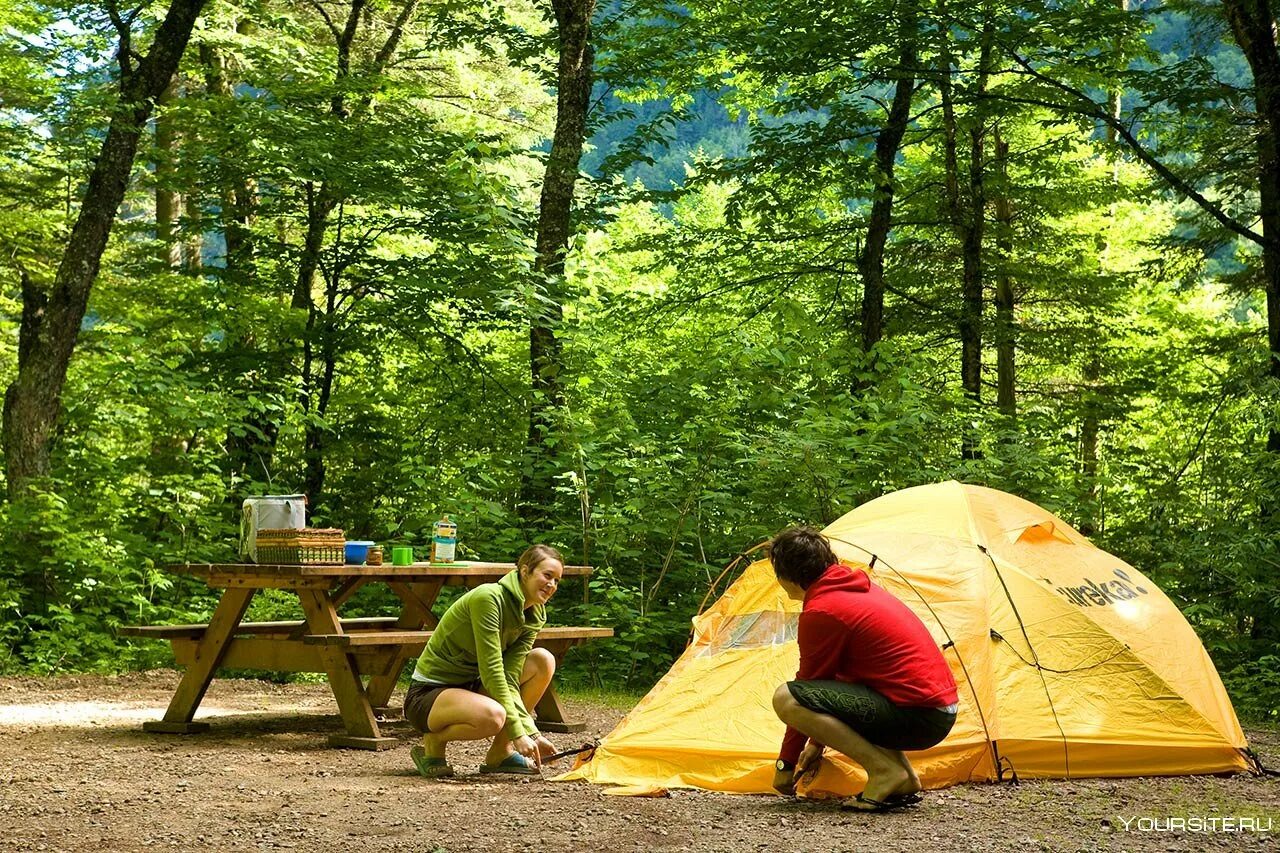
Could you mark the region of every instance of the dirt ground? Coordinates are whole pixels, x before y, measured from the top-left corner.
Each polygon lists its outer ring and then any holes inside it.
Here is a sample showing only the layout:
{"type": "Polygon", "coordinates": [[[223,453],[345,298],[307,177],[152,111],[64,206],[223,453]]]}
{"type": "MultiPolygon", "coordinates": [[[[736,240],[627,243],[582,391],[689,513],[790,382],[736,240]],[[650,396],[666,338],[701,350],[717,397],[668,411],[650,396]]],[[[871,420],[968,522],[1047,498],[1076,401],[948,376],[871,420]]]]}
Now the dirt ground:
{"type": "MultiPolygon", "coordinates": [[[[158,671],[114,677],[84,676],[47,679],[0,679],[0,850],[127,851],[160,848],[184,850],[429,851],[671,851],[1126,850],[1130,851],[1280,849],[1280,780],[1238,776],[1024,782],[1018,785],[969,785],[932,793],[915,809],[883,815],[850,814],[833,803],[806,803],[770,796],[736,796],[676,789],[667,799],[616,798],[589,784],[522,779],[498,781],[474,774],[482,753],[477,746],[450,753],[460,778],[434,782],[417,777],[407,756],[413,733],[404,723],[388,726],[404,746],[378,753],[327,748],[325,737],[341,728],[327,685],[215,680],[198,715],[214,726],[207,734],[184,736],[144,734],[139,723],[160,717],[179,676],[175,671],[158,671]],[[1166,831],[1168,817],[1224,818],[1233,816],[1274,823],[1272,832],[1166,831]]],[[[618,710],[569,700],[573,713],[591,724],[587,734],[552,736],[565,749],[608,732],[623,713],[618,710]]],[[[1250,732],[1252,743],[1268,765],[1280,766],[1280,732],[1250,732]]]]}

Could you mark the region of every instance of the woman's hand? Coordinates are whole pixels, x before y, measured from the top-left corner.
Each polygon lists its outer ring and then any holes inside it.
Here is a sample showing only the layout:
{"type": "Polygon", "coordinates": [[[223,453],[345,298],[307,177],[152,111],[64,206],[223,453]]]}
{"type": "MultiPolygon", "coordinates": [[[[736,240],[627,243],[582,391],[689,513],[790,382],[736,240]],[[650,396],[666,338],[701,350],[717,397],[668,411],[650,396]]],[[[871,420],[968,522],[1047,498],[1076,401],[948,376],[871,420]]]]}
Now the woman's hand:
{"type": "Polygon", "coordinates": [[[534,736],[539,755],[539,760],[542,761],[557,752],[555,745],[551,742],[543,734],[539,733],[534,736]]]}
{"type": "Polygon", "coordinates": [[[531,737],[527,735],[523,735],[513,740],[512,745],[514,751],[530,761],[537,767],[541,768],[541,753],[535,740],[531,737]]]}

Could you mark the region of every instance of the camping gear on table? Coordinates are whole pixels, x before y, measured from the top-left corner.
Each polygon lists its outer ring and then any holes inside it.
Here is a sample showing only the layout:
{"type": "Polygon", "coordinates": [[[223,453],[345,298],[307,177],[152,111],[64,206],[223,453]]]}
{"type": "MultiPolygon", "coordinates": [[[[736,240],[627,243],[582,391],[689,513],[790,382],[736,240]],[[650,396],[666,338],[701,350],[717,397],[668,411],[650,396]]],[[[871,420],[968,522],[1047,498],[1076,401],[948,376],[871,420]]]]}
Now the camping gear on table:
{"type": "Polygon", "coordinates": [[[272,495],[247,498],[243,500],[238,551],[240,559],[261,563],[257,556],[257,540],[259,532],[264,529],[289,529],[300,530],[305,527],[306,497],[300,494],[290,495],[272,495]]]}
{"type": "Polygon", "coordinates": [[[449,515],[445,514],[440,521],[435,522],[433,526],[433,536],[431,541],[430,558],[430,563],[450,563],[454,561],[456,553],[457,533],[457,525],[451,521],[449,515]]]}
{"type": "Polygon", "coordinates": [[[349,540],[345,542],[344,552],[345,564],[354,565],[364,564],[368,558],[371,547],[376,543],[366,540],[349,540]]]}
{"type": "Polygon", "coordinates": [[[257,531],[257,562],[263,564],[342,565],[347,564],[344,533],[342,529],[327,529],[305,528],[301,530],[287,529],[265,529],[257,531]]]}
{"type": "MultiPolygon", "coordinates": [[[[840,560],[863,570],[910,607],[930,630],[951,666],[960,694],[958,722],[941,745],[908,755],[926,788],[1021,777],[1106,777],[1201,774],[1250,770],[1246,739],[1211,659],[1178,608],[1142,573],[1094,545],[1060,519],[1035,504],[996,490],[949,481],[895,492],[864,504],[823,530],[840,560]]],[[[797,671],[796,625],[801,605],[785,596],[767,559],[752,563],[714,605],[694,619],[694,638],[670,671],[600,744],[590,760],[562,777],[606,784],[696,788],[747,793],[770,793],[775,757],[785,729],[772,710],[771,694],[797,671]]],[[[829,748],[817,774],[799,787],[806,796],[850,796],[866,783],[862,769],[829,748]]]]}

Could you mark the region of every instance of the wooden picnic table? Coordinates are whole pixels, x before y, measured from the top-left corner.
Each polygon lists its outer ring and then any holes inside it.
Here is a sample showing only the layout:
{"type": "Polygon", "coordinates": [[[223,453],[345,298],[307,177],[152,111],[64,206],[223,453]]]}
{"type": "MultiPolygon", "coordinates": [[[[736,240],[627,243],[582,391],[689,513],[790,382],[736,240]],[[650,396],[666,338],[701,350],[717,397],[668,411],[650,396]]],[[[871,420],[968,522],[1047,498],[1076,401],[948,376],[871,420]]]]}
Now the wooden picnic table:
{"type": "MultiPolygon", "coordinates": [[[[472,586],[495,581],[516,567],[513,563],[458,562],[449,564],[365,565],[185,564],[166,566],[168,572],[197,576],[224,592],[208,624],[125,627],[122,634],[170,640],[178,664],[187,667],[162,720],[145,722],[142,727],[151,732],[188,733],[208,730],[208,724],[192,720],[219,667],[294,672],[326,672],[346,730],[329,738],[330,745],[369,749],[389,748],[398,740],[383,736],[378,724],[406,662],[418,656],[439,620],[431,610],[444,586],[472,586]],[[305,617],[302,621],[246,622],[242,620],[255,593],[262,589],[287,589],[297,594],[305,617]],[[362,585],[376,582],[388,585],[402,603],[399,615],[387,617],[341,618],[339,610],[362,585]]],[[[536,645],[548,649],[558,660],[567,649],[593,638],[613,636],[613,629],[589,627],[549,627],[540,632],[536,645]]],[[[585,724],[568,722],[552,684],[534,711],[540,731],[581,731],[585,724]]],[[[565,566],[564,577],[587,577],[593,569],[587,566],[565,566]]]]}

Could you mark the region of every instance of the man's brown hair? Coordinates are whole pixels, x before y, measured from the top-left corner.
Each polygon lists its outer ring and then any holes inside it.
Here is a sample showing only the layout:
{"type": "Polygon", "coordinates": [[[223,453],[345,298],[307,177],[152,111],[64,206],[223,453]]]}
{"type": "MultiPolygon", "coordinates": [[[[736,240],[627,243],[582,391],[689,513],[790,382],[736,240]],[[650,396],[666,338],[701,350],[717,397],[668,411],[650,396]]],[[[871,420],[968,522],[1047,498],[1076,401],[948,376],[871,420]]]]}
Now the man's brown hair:
{"type": "Polygon", "coordinates": [[[768,546],[768,554],[777,577],[806,589],[824,573],[827,568],[838,561],[825,536],[813,527],[800,526],[787,529],[775,536],[768,546]]]}

